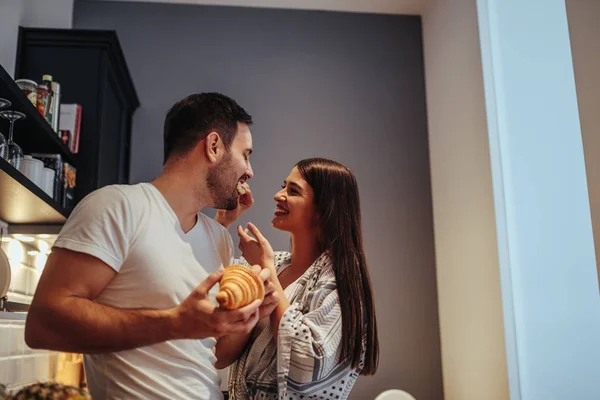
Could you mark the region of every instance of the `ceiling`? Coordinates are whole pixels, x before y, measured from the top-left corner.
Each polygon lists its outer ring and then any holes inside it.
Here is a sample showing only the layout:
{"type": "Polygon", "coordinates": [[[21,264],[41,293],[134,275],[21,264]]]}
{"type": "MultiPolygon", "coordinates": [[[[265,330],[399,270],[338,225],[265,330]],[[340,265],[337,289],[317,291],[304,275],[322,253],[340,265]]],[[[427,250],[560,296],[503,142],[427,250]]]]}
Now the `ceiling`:
{"type": "Polygon", "coordinates": [[[293,9],[316,10],[369,13],[390,14],[419,15],[423,13],[427,0],[92,0],[95,1],[111,1],[134,2],[161,3],[188,4],[230,6],[274,8],[293,9]]]}

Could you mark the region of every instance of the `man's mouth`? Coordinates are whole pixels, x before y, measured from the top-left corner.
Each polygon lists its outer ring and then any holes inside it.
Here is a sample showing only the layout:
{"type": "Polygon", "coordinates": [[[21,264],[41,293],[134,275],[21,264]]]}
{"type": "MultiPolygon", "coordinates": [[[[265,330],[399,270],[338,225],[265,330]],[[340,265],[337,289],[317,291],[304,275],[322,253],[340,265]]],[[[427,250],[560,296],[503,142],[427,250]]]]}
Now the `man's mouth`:
{"type": "Polygon", "coordinates": [[[241,181],[238,181],[236,188],[238,195],[243,195],[246,193],[245,182],[244,180],[239,180],[241,181]]]}

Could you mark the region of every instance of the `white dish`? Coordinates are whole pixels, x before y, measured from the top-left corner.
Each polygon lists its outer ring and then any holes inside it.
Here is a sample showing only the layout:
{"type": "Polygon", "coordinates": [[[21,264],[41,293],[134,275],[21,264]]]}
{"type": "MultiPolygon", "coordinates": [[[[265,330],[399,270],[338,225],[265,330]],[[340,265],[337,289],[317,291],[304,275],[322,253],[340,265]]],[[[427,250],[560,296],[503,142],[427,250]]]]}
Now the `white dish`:
{"type": "Polygon", "coordinates": [[[20,171],[34,183],[39,187],[43,188],[44,176],[43,172],[44,166],[43,162],[28,155],[25,155],[23,159],[21,164],[20,171]]]}
{"type": "Polygon", "coordinates": [[[11,278],[11,271],[10,264],[8,258],[2,249],[0,247],[0,298],[6,296],[7,293],[10,286],[11,278]]]}

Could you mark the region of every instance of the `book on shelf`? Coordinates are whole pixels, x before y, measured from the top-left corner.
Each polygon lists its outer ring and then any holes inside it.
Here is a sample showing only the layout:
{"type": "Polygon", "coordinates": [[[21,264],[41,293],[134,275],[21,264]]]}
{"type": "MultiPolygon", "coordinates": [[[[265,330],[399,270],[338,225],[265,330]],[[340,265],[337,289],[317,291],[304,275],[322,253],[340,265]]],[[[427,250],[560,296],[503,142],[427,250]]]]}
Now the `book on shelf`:
{"type": "Polygon", "coordinates": [[[64,144],[68,146],[69,150],[74,154],[78,154],[81,123],[82,106],[78,104],[61,104],[60,107],[59,130],[59,135],[64,144]]]}

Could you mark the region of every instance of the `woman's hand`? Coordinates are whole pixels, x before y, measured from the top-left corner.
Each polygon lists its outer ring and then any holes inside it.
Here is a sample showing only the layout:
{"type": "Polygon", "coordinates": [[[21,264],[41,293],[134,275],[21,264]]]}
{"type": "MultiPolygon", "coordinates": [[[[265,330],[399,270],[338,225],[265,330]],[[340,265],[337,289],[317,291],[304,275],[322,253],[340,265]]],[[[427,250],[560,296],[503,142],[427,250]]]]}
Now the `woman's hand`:
{"type": "Polygon", "coordinates": [[[238,226],[238,234],[240,239],[239,246],[243,256],[250,265],[259,265],[263,268],[268,268],[275,279],[274,254],[273,250],[269,242],[264,237],[255,225],[251,223],[248,223],[248,227],[245,231],[241,226],[238,226]],[[254,237],[250,236],[251,233],[254,237]]]}
{"type": "Polygon", "coordinates": [[[246,193],[238,196],[238,205],[236,209],[232,210],[217,210],[217,213],[214,218],[215,220],[226,228],[228,228],[245,212],[254,204],[254,200],[249,186],[245,181],[242,185],[246,193]]]}

